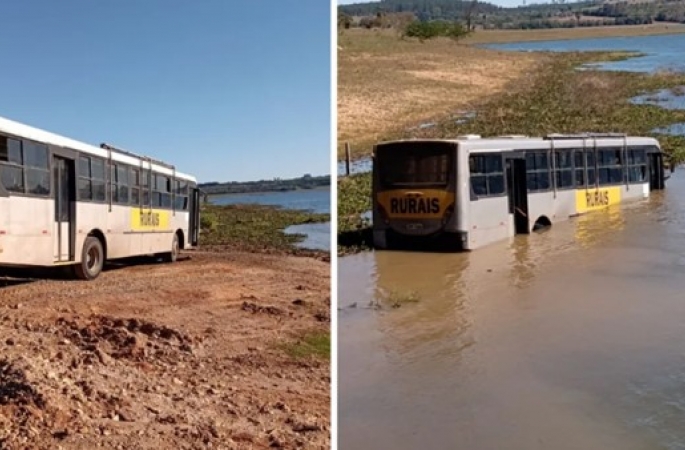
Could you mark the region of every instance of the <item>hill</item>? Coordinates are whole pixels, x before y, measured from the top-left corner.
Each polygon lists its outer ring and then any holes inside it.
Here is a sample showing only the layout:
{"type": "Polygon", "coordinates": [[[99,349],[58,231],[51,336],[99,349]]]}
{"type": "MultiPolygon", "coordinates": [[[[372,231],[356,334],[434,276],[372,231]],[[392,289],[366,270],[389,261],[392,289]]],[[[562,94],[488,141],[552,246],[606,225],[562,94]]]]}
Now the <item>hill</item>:
{"type": "Polygon", "coordinates": [[[386,28],[393,27],[397,20],[392,20],[399,16],[404,17],[403,23],[413,20],[426,21],[442,20],[470,22],[474,28],[497,29],[530,29],[583,27],[607,25],[633,25],[648,24],[659,21],[685,23],[685,0],[612,0],[604,1],[592,0],[569,3],[564,0],[556,0],[551,3],[526,4],[526,0],[521,0],[521,5],[516,7],[500,7],[487,2],[438,0],[382,0],[382,1],[339,6],[340,21],[346,27],[386,28]]]}

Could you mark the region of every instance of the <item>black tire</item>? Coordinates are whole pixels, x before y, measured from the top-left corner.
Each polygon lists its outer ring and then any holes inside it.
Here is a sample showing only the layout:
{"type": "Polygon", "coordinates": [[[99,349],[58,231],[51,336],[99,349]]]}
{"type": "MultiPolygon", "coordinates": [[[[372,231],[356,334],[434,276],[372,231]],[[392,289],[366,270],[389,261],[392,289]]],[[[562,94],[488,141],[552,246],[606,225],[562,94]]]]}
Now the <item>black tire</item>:
{"type": "Polygon", "coordinates": [[[74,266],[75,275],[80,279],[85,280],[92,280],[98,277],[104,266],[104,252],[102,242],[96,237],[90,236],[85,239],[81,257],[81,261],[78,265],[74,266]]]}
{"type": "Polygon", "coordinates": [[[164,253],[163,259],[165,262],[172,263],[176,262],[180,251],[180,247],[178,233],[174,233],[172,244],[172,248],[171,252],[164,253]]]}

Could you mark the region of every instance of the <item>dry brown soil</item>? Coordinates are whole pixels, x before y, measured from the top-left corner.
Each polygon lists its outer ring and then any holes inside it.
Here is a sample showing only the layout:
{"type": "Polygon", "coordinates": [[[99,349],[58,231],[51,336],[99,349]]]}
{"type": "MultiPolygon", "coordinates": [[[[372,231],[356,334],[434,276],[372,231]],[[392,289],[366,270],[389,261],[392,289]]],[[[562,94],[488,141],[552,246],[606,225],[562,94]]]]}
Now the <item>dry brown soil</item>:
{"type": "Polygon", "coordinates": [[[542,58],[539,54],[495,51],[457,43],[449,39],[435,39],[421,43],[415,40],[402,40],[391,31],[351,29],[338,35],[338,126],[339,156],[345,142],[351,142],[354,157],[369,152],[371,144],[426,121],[464,113],[483,103],[487,99],[507,89],[509,85],[535,71],[542,58]]]}
{"type": "Polygon", "coordinates": [[[90,283],[63,278],[29,280],[22,271],[0,281],[0,449],[92,449],[97,448],[150,449],[192,449],[329,448],[330,362],[319,357],[293,357],[286,349],[306,333],[330,330],[329,264],[315,258],[241,253],[198,253],[174,264],[138,262],[112,268],[90,283]]]}

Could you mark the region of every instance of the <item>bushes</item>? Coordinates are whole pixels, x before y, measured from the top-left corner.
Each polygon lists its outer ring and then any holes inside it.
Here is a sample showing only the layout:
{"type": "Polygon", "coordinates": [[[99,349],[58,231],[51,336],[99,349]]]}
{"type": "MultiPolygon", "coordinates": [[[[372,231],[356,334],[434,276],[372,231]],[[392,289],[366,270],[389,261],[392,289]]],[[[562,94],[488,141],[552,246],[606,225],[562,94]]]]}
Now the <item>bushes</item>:
{"type": "Polygon", "coordinates": [[[210,211],[204,210],[200,216],[200,226],[203,231],[216,231],[219,225],[219,220],[216,214],[210,211]]]}
{"type": "Polygon", "coordinates": [[[468,34],[468,30],[459,23],[444,21],[415,21],[408,24],[405,28],[403,33],[403,37],[416,37],[422,42],[425,40],[437,37],[447,37],[457,39],[464,37],[468,34]]]}

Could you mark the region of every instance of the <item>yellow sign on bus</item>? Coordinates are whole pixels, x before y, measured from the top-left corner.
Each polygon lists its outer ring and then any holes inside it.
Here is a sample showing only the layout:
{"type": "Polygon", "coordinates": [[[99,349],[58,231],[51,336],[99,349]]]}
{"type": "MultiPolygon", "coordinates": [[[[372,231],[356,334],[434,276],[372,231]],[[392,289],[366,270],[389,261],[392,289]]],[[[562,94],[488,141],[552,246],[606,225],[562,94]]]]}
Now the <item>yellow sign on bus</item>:
{"type": "Polygon", "coordinates": [[[416,218],[417,219],[438,219],[443,217],[447,208],[454,202],[455,194],[444,190],[428,189],[398,189],[378,193],[378,201],[387,213],[389,218],[406,219],[416,218]]]}
{"type": "Polygon", "coordinates": [[[169,211],[163,210],[152,210],[136,208],[132,210],[131,217],[131,229],[135,231],[147,231],[168,230],[170,221],[169,218],[169,211]]]}
{"type": "Polygon", "coordinates": [[[584,190],[580,190],[576,191],[576,208],[578,213],[595,210],[602,209],[608,206],[620,203],[621,199],[621,187],[608,187],[606,188],[584,190]]]}

